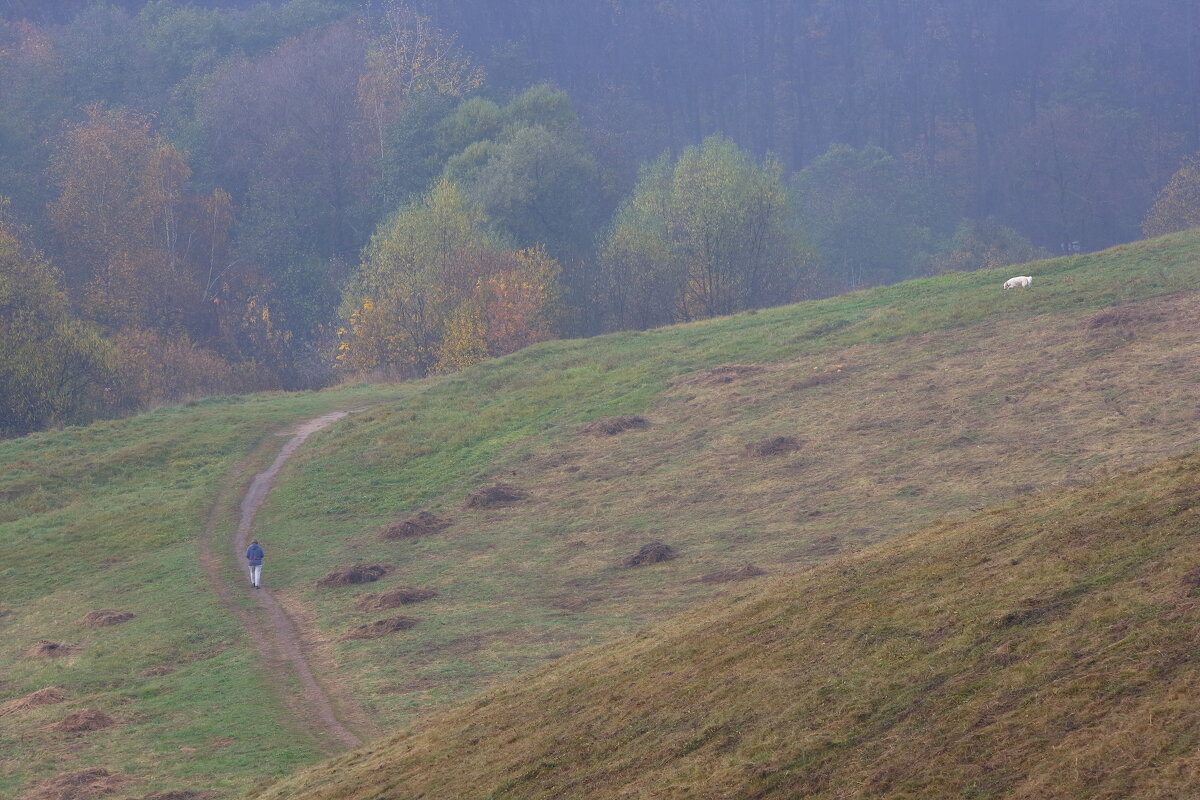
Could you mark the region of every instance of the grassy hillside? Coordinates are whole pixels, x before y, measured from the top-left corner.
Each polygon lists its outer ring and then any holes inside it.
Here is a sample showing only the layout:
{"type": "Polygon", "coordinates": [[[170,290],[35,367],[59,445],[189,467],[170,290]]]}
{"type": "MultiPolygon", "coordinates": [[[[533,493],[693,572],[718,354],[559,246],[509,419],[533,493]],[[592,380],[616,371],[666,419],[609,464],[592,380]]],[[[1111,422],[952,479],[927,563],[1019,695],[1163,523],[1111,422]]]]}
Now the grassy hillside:
{"type": "Polygon", "coordinates": [[[97,766],[124,775],[131,796],[146,794],[150,789],[242,787],[255,776],[276,773],[321,756],[324,744],[287,722],[244,631],[213,597],[198,563],[197,538],[221,489],[232,478],[242,479],[239,463],[253,469],[272,449],[274,434],[329,409],[363,405],[396,395],[396,389],[362,387],[330,392],[214,399],[134,417],[0,442],[0,797],[14,797],[33,782],[97,766]],[[72,714],[95,709],[113,720],[112,726],[91,732],[63,732],[50,728],[72,714]],[[51,686],[62,691],[63,702],[16,711],[8,704],[51,686]],[[120,625],[89,627],[84,616],[101,608],[129,612],[136,616],[120,625]],[[51,651],[39,646],[45,640],[62,646],[51,651]]]}
{"type": "Polygon", "coordinates": [[[1191,235],[1027,266],[1036,279],[1032,291],[1000,291],[1004,274],[963,274],[677,328],[577,342],[554,342],[426,386],[417,394],[342,423],[336,432],[300,452],[261,517],[260,536],[276,545],[273,579],[292,608],[310,615],[328,657],[363,706],[385,729],[572,651],[654,624],[731,588],[726,572],[750,564],[774,576],[796,572],[831,556],[1038,491],[1076,484],[1197,447],[1195,387],[1200,380],[1197,238],[1191,235]],[[396,541],[380,540],[384,527],[423,509],[451,523],[435,534],[396,541]],[[395,568],[377,583],[339,588],[316,586],[331,569],[374,562],[395,568]],[[401,587],[436,590],[436,598],[395,609],[361,610],[359,599],[401,587]],[[527,498],[494,508],[467,508],[468,494],[500,481],[528,492],[527,498]],[[584,423],[616,414],[641,415],[649,425],[613,436],[589,435],[584,423]],[[360,626],[400,615],[418,620],[410,630],[376,639],[342,639],[360,626]],[[674,548],[679,558],[650,567],[628,568],[623,562],[656,539],[674,548]],[[752,449],[777,437],[794,437],[793,450],[762,457],[752,449]]]}
{"type": "Polygon", "coordinates": [[[279,446],[273,434],[332,409],[374,405],[313,436],[289,463],[255,528],[271,555],[266,584],[308,633],[316,664],[383,729],[390,729],[591,645],[611,641],[745,587],[758,569],[777,579],[932,523],[1195,449],[1200,235],[1184,234],[1099,253],[1031,264],[1011,271],[955,275],[665,330],[547,343],[454,376],[394,387],[212,401],[0,444],[0,708],[47,686],[62,689],[65,702],[0,714],[0,796],[17,793],[59,772],[100,766],[125,777],[113,797],[177,788],[233,791],[320,758],[328,744],[306,733],[279,700],[246,635],[210,593],[197,562],[198,534],[212,518],[218,540],[232,530],[237,493],[279,446]],[[372,584],[322,589],[316,581],[338,567],[379,562],[392,571],[372,584]],[[429,536],[383,541],[380,530],[423,509],[449,523],[429,536]],[[392,609],[362,610],[363,597],[405,587],[437,592],[430,600],[392,609]],[[467,507],[468,494],[500,480],[523,491],[520,500],[494,507],[467,507]],[[105,712],[114,724],[82,735],[50,729],[71,712],[105,712]],[[643,416],[646,425],[612,436],[588,434],[585,424],[618,414],[643,416]],[[675,548],[677,559],[635,569],[624,562],[653,539],[675,548]],[[380,639],[344,638],[362,626],[400,616],[416,622],[380,639]],[[137,614],[121,625],[91,629],[80,622],[89,611],[108,608],[137,614]],[[1036,276],[1031,291],[1001,292],[999,283],[1017,271],[1036,276]],[[31,656],[42,638],[64,645],[55,659],[31,656]],[[778,454],[764,455],[760,444],[789,436],[778,454]]]}
{"type": "Polygon", "coordinates": [[[1200,536],[1200,458],[1192,456],[1083,489],[1047,492],[823,564],[804,574],[748,589],[636,636],[569,658],[406,731],[330,761],[257,796],[262,800],[356,800],[370,798],[908,798],[1192,798],[1200,776],[1200,536]]]}

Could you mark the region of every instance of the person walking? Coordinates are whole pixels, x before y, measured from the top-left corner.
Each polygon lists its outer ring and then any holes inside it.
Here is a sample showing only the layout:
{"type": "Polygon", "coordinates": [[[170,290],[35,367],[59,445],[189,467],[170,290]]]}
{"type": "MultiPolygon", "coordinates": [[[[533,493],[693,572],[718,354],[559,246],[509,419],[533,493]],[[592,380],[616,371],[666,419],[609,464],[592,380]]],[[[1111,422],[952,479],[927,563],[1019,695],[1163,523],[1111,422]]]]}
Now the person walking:
{"type": "Polygon", "coordinates": [[[253,540],[247,550],[245,556],[249,565],[251,585],[255,588],[260,588],[260,581],[264,552],[257,540],[253,540]]]}

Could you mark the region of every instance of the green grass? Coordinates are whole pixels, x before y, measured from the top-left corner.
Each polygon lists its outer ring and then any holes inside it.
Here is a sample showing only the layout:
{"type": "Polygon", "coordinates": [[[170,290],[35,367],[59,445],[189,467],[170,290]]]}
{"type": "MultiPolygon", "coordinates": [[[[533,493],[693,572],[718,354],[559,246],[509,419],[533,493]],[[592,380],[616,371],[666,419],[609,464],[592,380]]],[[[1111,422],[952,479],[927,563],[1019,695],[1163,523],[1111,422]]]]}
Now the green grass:
{"type": "Polygon", "coordinates": [[[452,377],[428,381],[402,401],[344,421],[299,452],[260,518],[260,538],[276,547],[271,579],[297,605],[313,608],[327,655],[358,701],[386,729],[586,645],[603,642],[684,611],[727,587],[696,582],[704,573],[752,562],[776,575],[1049,486],[1069,486],[1195,447],[1192,394],[1200,356],[1189,334],[1200,276],[1195,234],[1028,266],[1035,289],[1004,293],[998,287],[1009,271],[955,275],[665,330],[544,344],[452,377]],[[397,612],[364,614],[353,607],[356,596],[401,585],[435,588],[438,598],[397,612]],[[401,543],[377,540],[385,523],[426,508],[455,521],[442,534],[401,543]],[[398,569],[378,584],[330,590],[313,587],[332,568],[358,562],[387,562],[398,569]],[[467,493],[499,479],[529,489],[532,500],[489,512],[464,508],[467,493]],[[399,612],[421,619],[414,631],[374,641],[337,641],[354,626],[399,612]],[[645,414],[653,426],[607,440],[579,435],[583,421],[621,413],[645,414]],[[654,538],[676,546],[681,558],[649,570],[625,570],[621,561],[654,538]],[[760,461],[743,456],[745,444],[784,433],[804,441],[796,454],[760,461]],[[709,381],[707,370],[725,364],[758,364],[758,371],[726,385],[709,381]],[[1117,327],[1093,326],[1098,312],[1117,302],[1127,318],[1117,327]]]}
{"type": "Polygon", "coordinates": [[[330,392],[213,399],[182,407],[165,408],[132,419],[39,434],[0,443],[0,639],[0,698],[17,698],[51,685],[66,691],[68,702],[0,717],[0,795],[14,795],[29,782],[100,764],[155,787],[244,787],[251,776],[280,773],[319,756],[323,750],[309,734],[290,726],[245,634],[217,603],[198,565],[197,538],[217,494],[242,460],[281,429],[330,409],[369,403],[396,394],[394,389],[360,387],[330,392]],[[75,710],[98,708],[116,719],[119,727],[73,737],[43,729],[75,710]],[[96,608],[120,608],[138,615],[126,624],[96,629],[81,626],[78,619],[96,608]],[[31,659],[25,653],[41,639],[81,646],[78,654],[57,660],[31,659]],[[140,671],[164,665],[176,670],[168,676],[142,677],[140,671]]]}
{"type": "MultiPolygon", "coordinates": [[[[322,743],[298,729],[278,700],[247,638],[208,591],[197,563],[197,536],[216,497],[244,462],[263,467],[279,430],[337,407],[375,406],[312,436],[287,467],[256,528],[269,553],[266,581],[290,609],[315,625],[317,661],[383,730],[399,726],[597,643],[610,642],[745,586],[698,582],[713,570],[754,562],[776,576],[802,572],[827,559],[1042,489],[1070,486],[1195,447],[1196,286],[1200,285],[1200,235],[1186,234],[1011,270],[954,275],[663,330],[545,343],[456,375],[392,387],[212,400],[123,420],[0,443],[0,703],[52,684],[67,691],[69,702],[0,717],[0,796],[53,773],[95,764],[130,775],[136,787],[234,790],[321,757],[322,743]],[[380,542],[380,527],[421,507],[455,520],[441,534],[404,542],[380,542]],[[317,591],[313,582],[334,567],[371,560],[393,564],[397,571],[371,586],[317,591]],[[406,584],[437,589],[437,598],[393,612],[362,613],[353,606],[358,595],[406,584]],[[493,511],[463,508],[468,492],[499,479],[529,489],[531,500],[493,511]],[[119,726],[74,738],[42,729],[71,711],[93,706],[113,715],[119,726]],[[402,612],[420,618],[412,631],[371,641],[340,640],[354,626],[402,612]],[[580,435],[583,422],[616,414],[646,414],[652,427],[605,439],[580,435]],[[681,557],[649,569],[626,569],[621,562],[651,538],[669,542],[681,557]],[[782,433],[803,439],[801,451],[769,460],[745,457],[745,444],[782,433]],[[23,653],[41,637],[83,646],[74,660],[34,661],[23,653]],[[84,629],[76,620],[99,607],[128,608],[139,616],[114,628],[84,629]],[[730,383],[715,383],[707,370],[726,364],[758,365],[730,383]],[[1016,271],[1036,276],[1030,291],[1001,292],[1000,283],[1016,271]],[[1116,325],[1093,326],[1097,314],[1117,304],[1125,315],[1116,325]],[[166,664],[176,672],[147,679],[139,671],[166,664]]],[[[703,753],[721,734],[691,732],[678,748],[703,753]]],[[[233,510],[225,509],[216,549],[228,536],[233,510]]]]}

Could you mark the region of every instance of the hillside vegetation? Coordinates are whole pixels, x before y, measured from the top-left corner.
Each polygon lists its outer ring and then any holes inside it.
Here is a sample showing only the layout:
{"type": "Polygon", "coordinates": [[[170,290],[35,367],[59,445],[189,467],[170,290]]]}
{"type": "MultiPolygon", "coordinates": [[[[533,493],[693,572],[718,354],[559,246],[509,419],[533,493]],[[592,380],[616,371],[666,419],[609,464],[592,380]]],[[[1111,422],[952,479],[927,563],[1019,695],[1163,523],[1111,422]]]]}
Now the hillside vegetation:
{"type": "Polygon", "coordinates": [[[54,686],[66,696],[62,702],[0,714],[0,793],[20,793],[61,772],[103,767],[125,780],[114,796],[171,788],[235,790],[317,760],[330,748],[289,713],[243,631],[209,593],[197,559],[199,535],[209,526],[216,541],[228,541],[239,491],[277,447],[272,435],[326,411],[372,406],[315,435],[290,462],[255,525],[271,557],[265,584],[299,622],[327,684],[355,701],[376,729],[393,729],[591,645],[615,641],[724,595],[739,597],[751,585],[803,573],[832,558],[885,558],[853,552],[941,520],[950,522],[1016,498],[1055,498],[1055,489],[1195,450],[1200,235],[1189,233],[1009,270],[959,274],[658,331],[545,343],[454,375],[399,386],[211,400],[119,421],[0,442],[0,705],[54,686]],[[112,720],[94,731],[71,733],[50,727],[90,709],[112,720]],[[384,538],[385,531],[424,510],[438,519],[420,535],[384,538]],[[133,612],[135,618],[111,627],[87,628],[84,615],[102,609],[133,612]],[[337,570],[371,565],[378,582],[333,587],[337,570]],[[675,559],[634,567],[628,562],[653,541],[673,549],[675,559]],[[589,427],[617,416],[642,418],[613,436],[589,427]],[[471,495],[503,482],[514,498],[495,505],[471,495]],[[1036,276],[1031,290],[1003,292],[999,283],[1019,272],[1036,276]],[[389,609],[380,596],[402,589],[424,600],[389,609]],[[67,646],[52,659],[35,656],[42,639],[67,646]]]}
{"type": "Polygon", "coordinates": [[[1193,455],[1084,489],[1044,493],[818,566],[806,574],[745,590],[671,622],[563,661],[425,723],[322,765],[257,796],[263,800],[446,798],[1086,798],[1192,798],[1200,775],[1200,669],[1200,459],[1193,455]]]}
{"type": "MultiPolygon", "coordinates": [[[[0,442],[0,797],[19,797],[35,783],[95,767],[118,774],[132,797],[154,789],[229,788],[245,786],[249,777],[307,763],[329,751],[327,745],[287,716],[249,638],[213,595],[199,564],[199,538],[218,497],[228,488],[228,504],[215,509],[227,527],[240,488],[277,446],[275,434],[331,409],[360,407],[396,395],[395,387],[362,387],[326,392],[218,398],[83,428],[70,428],[0,442]],[[56,729],[69,715],[99,711],[76,731],[56,729]],[[28,706],[30,694],[57,689],[59,702],[28,706]],[[132,616],[98,614],[108,609],[132,616]]],[[[76,785],[76,800],[92,796],[76,785]]],[[[214,548],[224,557],[230,556],[227,545],[214,548]]],[[[229,559],[229,578],[240,577],[229,559]]]]}
{"type": "Polygon", "coordinates": [[[579,648],[618,637],[679,613],[761,570],[773,576],[803,570],[825,558],[1042,490],[1066,486],[1196,449],[1194,386],[1200,378],[1195,236],[1158,240],[1089,256],[1025,265],[1035,279],[1032,291],[1001,291],[1005,272],[963,274],[699,324],[576,342],[548,343],[423,388],[400,402],[357,415],[300,452],[260,516],[259,537],[277,545],[273,582],[292,609],[310,615],[324,651],[362,707],[385,729],[579,648]],[[376,582],[332,588],[317,583],[330,572],[358,564],[380,564],[393,570],[376,582]],[[425,535],[388,540],[384,531],[420,511],[432,514],[445,526],[425,535]],[[364,625],[399,616],[417,621],[404,633],[369,639],[347,638],[364,625]],[[435,591],[432,599],[384,610],[369,597],[402,588],[435,591]],[[626,562],[655,541],[675,551],[675,559],[632,569],[626,562]],[[618,416],[641,417],[643,424],[615,435],[596,435],[587,425],[618,416]],[[470,495],[500,483],[518,490],[511,501],[479,508],[470,495]]]}

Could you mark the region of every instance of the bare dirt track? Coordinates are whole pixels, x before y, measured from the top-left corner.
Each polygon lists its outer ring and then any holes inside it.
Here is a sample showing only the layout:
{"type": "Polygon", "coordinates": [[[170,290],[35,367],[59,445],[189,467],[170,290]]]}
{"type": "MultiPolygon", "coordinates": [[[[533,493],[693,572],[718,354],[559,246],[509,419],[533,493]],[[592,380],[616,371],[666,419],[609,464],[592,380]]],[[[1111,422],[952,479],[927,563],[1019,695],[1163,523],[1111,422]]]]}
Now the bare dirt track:
{"type": "MultiPolygon", "coordinates": [[[[310,663],[312,653],[296,624],[268,589],[256,590],[250,587],[247,575],[241,574],[232,588],[229,561],[219,556],[214,541],[223,515],[243,487],[253,464],[258,463],[275,441],[268,440],[246,459],[233,473],[211,510],[200,540],[201,563],[210,583],[223,605],[245,625],[271,675],[272,680],[295,719],[332,751],[361,744],[361,740],[343,720],[354,713],[348,701],[341,701],[317,680],[310,663]],[[254,604],[247,608],[242,591],[250,597],[254,604]]],[[[310,435],[336,422],[350,412],[338,411],[310,420],[294,430],[269,467],[256,475],[242,493],[239,522],[231,541],[235,563],[242,564],[244,551],[252,537],[254,518],[266,499],[281,468],[310,435]]],[[[264,568],[264,587],[269,583],[269,570],[264,568]]]]}

